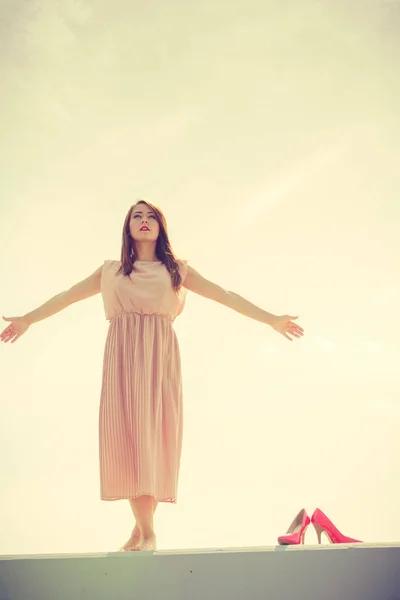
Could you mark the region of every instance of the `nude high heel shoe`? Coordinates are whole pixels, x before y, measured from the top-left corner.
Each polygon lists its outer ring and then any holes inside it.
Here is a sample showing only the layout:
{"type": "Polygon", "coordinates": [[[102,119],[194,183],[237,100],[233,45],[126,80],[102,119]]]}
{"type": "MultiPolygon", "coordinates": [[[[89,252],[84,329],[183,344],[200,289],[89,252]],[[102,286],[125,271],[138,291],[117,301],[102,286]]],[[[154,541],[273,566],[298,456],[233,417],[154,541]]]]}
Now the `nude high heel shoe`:
{"type": "Polygon", "coordinates": [[[310,523],[310,518],[305,510],[306,509],[302,509],[294,519],[289,528],[286,534],[278,537],[278,541],[279,545],[293,545],[304,544],[304,540],[306,531],[310,523]]]}
{"type": "Polygon", "coordinates": [[[318,543],[321,544],[321,537],[322,533],[325,533],[331,543],[335,544],[360,543],[364,543],[359,540],[346,536],[342,534],[322,511],[318,507],[312,515],[311,520],[317,534],[318,539],[318,543]]]}

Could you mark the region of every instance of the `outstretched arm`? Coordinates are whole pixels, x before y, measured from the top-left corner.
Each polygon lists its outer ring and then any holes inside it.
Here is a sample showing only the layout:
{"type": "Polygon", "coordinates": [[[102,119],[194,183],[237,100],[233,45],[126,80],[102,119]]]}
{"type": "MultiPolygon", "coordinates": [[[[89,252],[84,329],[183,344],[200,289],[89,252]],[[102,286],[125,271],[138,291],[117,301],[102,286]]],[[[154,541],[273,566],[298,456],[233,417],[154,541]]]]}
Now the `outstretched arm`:
{"type": "Polygon", "coordinates": [[[32,324],[47,318],[61,311],[70,305],[83,300],[100,293],[100,288],[101,276],[103,265],[100,265],[90,276],[74,285],[67,290],[58,294],[39,307],[23,316],[32,324]]]}
{"type": "Polygon", "coordinates": [[[183,284],[185,288],[204,297],[208,298],[226,306],[248,317],[270,326],[289,340],[292,341],[291,335],[300,339],[304,332],[303,328],[292,322],[298,317],[286,315],[278,316],[267,312],[258,307],[239,295],[231,291],[226,290],[220,286],[206,279],[192,267],[188,266],[187,274],[183,284]]]}
{"type": "Polygon", "coordinates": [[[101,291],[101,277],[103,265],[100,265],[90,276],[76,284],[67,290],[56,295],[39,307],[21,317],[3,317],[4,320],[10,323],[3,331],[0,335],[0,341],[13,343],[33,324],[49,317],[61,311],[71,304],[93,296],[101,291]]]}

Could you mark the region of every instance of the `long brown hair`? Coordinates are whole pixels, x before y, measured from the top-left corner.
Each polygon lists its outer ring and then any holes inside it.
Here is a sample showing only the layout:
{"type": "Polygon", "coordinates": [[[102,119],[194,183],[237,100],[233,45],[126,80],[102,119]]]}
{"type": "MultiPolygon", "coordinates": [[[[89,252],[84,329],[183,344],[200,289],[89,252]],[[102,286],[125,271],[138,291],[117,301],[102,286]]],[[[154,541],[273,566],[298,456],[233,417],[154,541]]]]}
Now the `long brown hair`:
{"type": "Polygon", "coordinates": [[[124,273],[125,276],[129,276],[134,270],[134,263],[136,259],[134,248],[134,242],[130,233],[130,222],[132,213],[138,204],[146,204],[154,213],[158,222],[160,230],[156,245],[156,256],[166,267],[171,276],[173,287],[178,291],[181,286],[181,275],[180,277],[178,260],[172,249],[169,239],[166,219],[160,208],[149,202],[140,199],[134,204],[129,209],[124,222],[122,236],[121,259],[121,265],[117,273],[124,273]]]}

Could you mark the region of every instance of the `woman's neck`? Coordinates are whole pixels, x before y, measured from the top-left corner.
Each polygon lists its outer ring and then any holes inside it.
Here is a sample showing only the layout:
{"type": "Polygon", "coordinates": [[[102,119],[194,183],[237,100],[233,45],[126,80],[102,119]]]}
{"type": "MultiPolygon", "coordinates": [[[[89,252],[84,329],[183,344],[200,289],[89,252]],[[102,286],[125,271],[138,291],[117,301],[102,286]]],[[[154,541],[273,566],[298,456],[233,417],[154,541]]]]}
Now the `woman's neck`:
{"type": "Polygon", "coordinates": [[[155,252],[155,245],[150,245],[135,245],[135,260],[146,262],[156,262],[159,260],[155,252]]]}

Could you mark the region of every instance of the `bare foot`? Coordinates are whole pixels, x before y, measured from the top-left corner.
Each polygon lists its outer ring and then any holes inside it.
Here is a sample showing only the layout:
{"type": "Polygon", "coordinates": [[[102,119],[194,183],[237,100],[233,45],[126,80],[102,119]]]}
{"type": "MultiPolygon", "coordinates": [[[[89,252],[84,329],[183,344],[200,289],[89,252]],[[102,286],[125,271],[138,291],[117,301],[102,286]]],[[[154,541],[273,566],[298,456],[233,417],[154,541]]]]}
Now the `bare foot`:
{"type": "Polygon", "coordinates": [[[141,544],[143,539],[142,534],[137,524],[135,526],[129,539],[120,549],[120,551],[133,551],[138,549],[141,544]]]}
{"type": "Polygon", "coordinates": [[[156,538],[155,533],[151,535],[146,537],[143,537],[141,544],[137,547],[137,550],[142,551],[156,551],[157,549],[156,538]]]}

